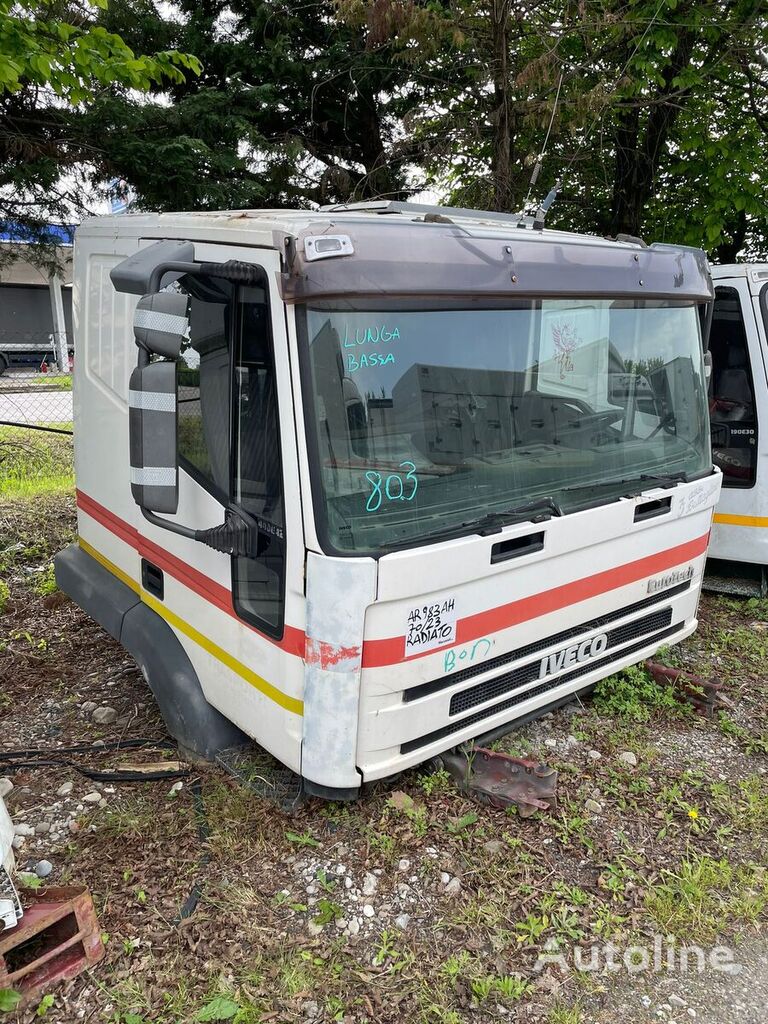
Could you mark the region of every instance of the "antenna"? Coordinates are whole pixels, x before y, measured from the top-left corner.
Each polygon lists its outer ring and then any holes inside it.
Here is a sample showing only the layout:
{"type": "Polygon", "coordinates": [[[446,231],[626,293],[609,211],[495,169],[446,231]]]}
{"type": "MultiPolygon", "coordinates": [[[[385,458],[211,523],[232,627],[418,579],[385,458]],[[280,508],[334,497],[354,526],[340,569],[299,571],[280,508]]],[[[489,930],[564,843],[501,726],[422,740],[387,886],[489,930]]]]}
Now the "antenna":
{"type": "Polygon", "coordinates": [[[555,99],[553,106],[549,123],[542,148],[534,166],[531,177],[527,194],[523,206],[523,215],[527,211],[532,191],[535,185],[542,168],[548,145],[557,109],[564,76],[564,72],[561,70],[558,81],[555,99]]]}

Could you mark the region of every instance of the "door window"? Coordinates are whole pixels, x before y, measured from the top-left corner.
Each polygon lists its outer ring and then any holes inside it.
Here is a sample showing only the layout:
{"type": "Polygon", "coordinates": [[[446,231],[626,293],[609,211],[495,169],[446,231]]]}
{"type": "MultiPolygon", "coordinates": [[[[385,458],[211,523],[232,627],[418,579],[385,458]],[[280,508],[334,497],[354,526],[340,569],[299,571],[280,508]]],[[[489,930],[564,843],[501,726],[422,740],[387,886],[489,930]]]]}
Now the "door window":
{"type": "Polygon", "coordinates": [[[285,550],[283,489],[277,396],[269,311],[265,288],[241,289],[234,357],[234,405],[233,482],[235,499],[260,525],[258,557],[234,559],[233,585],[236,609],[243,617],[271,635],[281,636],[283,628],[285,550]]]}
{"type": "Polygon", "coordinates": [[[239,615],[272,637],[283,635],[285,542],[282,475],[276,387],[266,277],[263,287],[237,287],[220,279],[188,274],[171,286],[188,294],[189,332],[176,367],[179,390],[179,452],[182,467],[225,506],[234,500],[259,523],[259,542],[255,558],[233,558],[233,599],[239,615]]]}
{"type": "Polygon", "coordinates": [[[712,358],[712,372],[710,380],[710,414],[714,463],[723,471],[723,486],[747,488],[755,484],[757,461],[757,422],[752,374],[748,346],[739,293],[735,288],[717,287],[709,346],[712,358]]]}

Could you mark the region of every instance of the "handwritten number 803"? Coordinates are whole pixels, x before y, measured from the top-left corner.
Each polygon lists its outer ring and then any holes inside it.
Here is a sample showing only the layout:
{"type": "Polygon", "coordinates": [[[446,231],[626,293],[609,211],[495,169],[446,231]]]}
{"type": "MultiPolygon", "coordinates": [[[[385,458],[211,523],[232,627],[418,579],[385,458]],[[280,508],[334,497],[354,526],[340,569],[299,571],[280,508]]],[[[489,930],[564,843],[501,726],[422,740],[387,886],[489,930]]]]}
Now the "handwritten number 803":
{"type": "Polygon", "coordinates": [[[372,491],[367,500],[366,507],[366,512],[376,512],[382,505],[384,498],[390,501],[412,501],[417,493],[418,481],[415,474],[416,468],[415,464],[410,461],[401,462],[399,468],[408,470],[405,474],[397,473],[390,474],[385,477],[375,471],[366,472],[365,477],[372,487],[372,491]]]}

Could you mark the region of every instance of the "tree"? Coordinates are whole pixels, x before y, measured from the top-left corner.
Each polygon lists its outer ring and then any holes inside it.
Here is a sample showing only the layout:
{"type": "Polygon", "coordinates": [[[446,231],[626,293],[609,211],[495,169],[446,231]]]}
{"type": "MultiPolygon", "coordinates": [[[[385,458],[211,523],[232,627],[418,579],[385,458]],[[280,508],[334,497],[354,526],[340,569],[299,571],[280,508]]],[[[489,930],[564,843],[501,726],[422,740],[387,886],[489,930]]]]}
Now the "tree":
{"type": "Polygon", "coordinates": [[[107,0],[86,0],[82,5],[63,0],[0,0],[0,225],[36,239],[44,248],[48,240],[45,229],[48,220],[64,220],[78,208],[77,183],[65,179],[93,160],[98,148],[79,129],[87,106],[116,88],[143,92],[163,82],[183,83],[187,73],[198,74],[201,66],[195,57],[172,49],[138,56],[119,36],[98,23],[98,11],[106,8],[107,0]]]}
{"type": "Polygon", "coordinates": [[[130,96],[106,96],[95,103],[89,114],[91,136],[100,131],[104,148],[103,165],[113,175],[126,177],[136,189],[139,203],[154,208],[211,208],[328,203],[381,196],[402,197],[408,194],[408,168],[412,162],[411,142],[403,123],[412,101],[404,95],[409,69],[391,59],[387,48],[373,53],[359,27],[339,18],[333,0],[298,7],[275,0],[206,0],[179,0],[180,18],[172,24],[160,20],[152,7],[141,0],[124,0],[110,9],[108,22],[138,49],[157,37],[178,48],[194,51],[201,59],[204,72],[197,78],[171,88],[172,105],[148,105],[130,96]]]}

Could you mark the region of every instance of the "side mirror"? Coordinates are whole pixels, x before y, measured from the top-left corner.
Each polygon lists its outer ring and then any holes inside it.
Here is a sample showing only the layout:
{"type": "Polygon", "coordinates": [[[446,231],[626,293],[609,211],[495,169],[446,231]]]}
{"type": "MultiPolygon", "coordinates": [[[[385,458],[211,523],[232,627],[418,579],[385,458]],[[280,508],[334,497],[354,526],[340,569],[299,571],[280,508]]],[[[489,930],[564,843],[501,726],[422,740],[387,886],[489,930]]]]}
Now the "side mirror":
{"type": "Polygon", "coordinates": [[[130,376],[129,394],[130,481],[133,498],[141,508],[154,512],[176,514],[178,504],[177,394],[176,367],[174,362],[160,361],[136,367],[130,376]]]}
{"type": "Polygon", "coordinates": [[[188,297],[180,292],[170,291],[147,294],[140,299],[135,309],[133,323],[135,340],[140,349],[173,360],[178,358],[189,324],[187,311],[188,297]]]}

